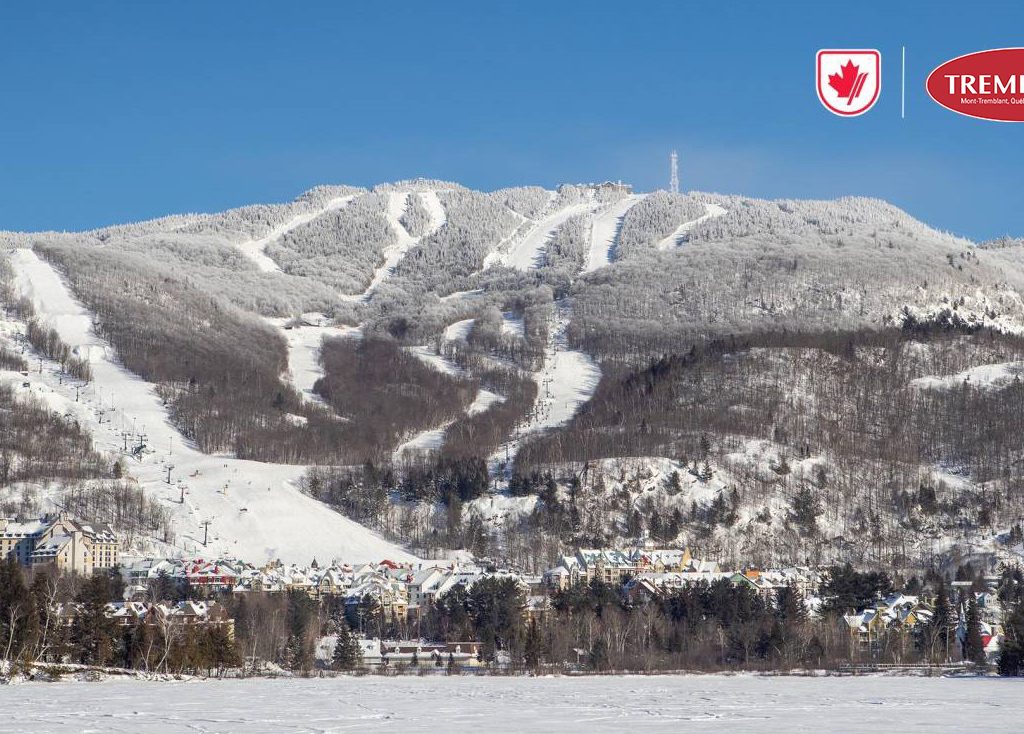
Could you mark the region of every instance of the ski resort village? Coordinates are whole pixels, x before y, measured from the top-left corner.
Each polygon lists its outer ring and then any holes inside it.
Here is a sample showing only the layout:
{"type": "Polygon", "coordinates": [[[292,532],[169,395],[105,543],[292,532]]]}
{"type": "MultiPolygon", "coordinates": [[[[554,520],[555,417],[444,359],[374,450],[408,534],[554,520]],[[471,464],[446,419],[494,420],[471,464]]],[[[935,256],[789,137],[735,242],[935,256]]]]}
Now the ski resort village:
{"type": "Polygon", "coordinates": [[[772,201],[679,190],[676,175],[669,190],[643,193],[620,181],[476,191],[453,182],[419,179],[364,187],[317,186],[288,203],[167,217],[84,232],[0,233],[0,639],[5,679],[95,675],[293,676],[351,671],[438,673],[881,670],[1015,674],[1024,670],[1023,496],[1017,478],[1024,356],[1024,245],[1011,239],[977,244],[939,231],[878,200],[772,201]],[[963,429],[981,417],[990,428],[984,437],[963,429]]]}
{"type": "Polygon", "coordinates": [[[31,678],[70,674],[83,668],[135,670],[153,674],[288,675],[346,671],[391,673],[513,671],[600,672],[640,663],[628,625],[658,614],[681,615],[686,624],[671,634],[695,636],[675,641],[682,650],[705,633],[690,615],[710,615],[731,632],[730,650],[698,663],[704,670],[728,666],[733,656],[764,657],[765,645],[792,644],[796,663],[850,670],[896,669],[949,670],[982,668],[999,660],[1004,603],[1022,582],[1019,571],[962,578],[930,595],[916,577],[897,587],[883,574],[862,574],[850,568],[723,569],[718,562],[693,558],[688,548],[656,548],[649,542],[631,548],[581,549],[540,574],[530,574],[463,553],[437,561],[316,562],[303,566],[275,561],[259,564],[225,558],[121,558],[122,543],[110,528],[81,523],[63,513],[27,522],[0,518],[0,548],[7,556],[2,578],[8,640],[4,674],[31,678]],[[586,639],[576,625],[590,616],[624,618],[621,640],[586,639]],[[21,582],[22,571],[31,573],[31,584],[21,582]]]}

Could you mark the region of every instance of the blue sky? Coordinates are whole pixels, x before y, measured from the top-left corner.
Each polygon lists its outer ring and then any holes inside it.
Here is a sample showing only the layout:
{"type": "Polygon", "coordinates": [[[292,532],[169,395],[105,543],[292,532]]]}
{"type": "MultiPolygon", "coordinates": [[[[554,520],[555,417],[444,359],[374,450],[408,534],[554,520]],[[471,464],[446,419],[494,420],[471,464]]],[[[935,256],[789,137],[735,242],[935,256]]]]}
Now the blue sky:
{"type": "Polygon", "coordinates": [[[920,3],[901,11],[887,3],[533,2],[198,2],[6,2],[0,9],[0,229],[77,229],[183,211],[214,211],[247,203],[288,200],[315,183],[369,184],[419,175],[456,180],[476,188],[622,178],[645,190],[667,186],[667,152],[680,150],[683,187],[770,197],[825,198],[854,193],[886,198],[931,224],[978,239],[1024,232],[1024,126],[968,119],[938,107],[924,93],[924,78],[933,67],[953,56],[984,48],[1024,45],[1022,3],[920,3]],[[877,107],[859,119],[838,119],[821,108],[813,89],[814,54],[822,47],[876,47],[883,52],[883,91],[877,107]],[[899,50],[907,46],[907,120],[899,118],[899,50]]]}

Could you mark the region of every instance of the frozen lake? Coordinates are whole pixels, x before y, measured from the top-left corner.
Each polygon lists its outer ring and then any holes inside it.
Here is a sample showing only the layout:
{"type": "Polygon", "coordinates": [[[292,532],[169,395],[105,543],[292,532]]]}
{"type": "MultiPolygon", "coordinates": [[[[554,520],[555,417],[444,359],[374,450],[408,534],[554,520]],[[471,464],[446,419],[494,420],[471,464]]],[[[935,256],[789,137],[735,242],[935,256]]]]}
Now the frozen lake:
{"type": "Polygon", "coordinates": [[[870,677],[850,678],[779,678],[744,676],[629,676],[574,678],[375,677],[324,679],[157,682],[119,680],[0,686],[0,732],[111,732],[136,734],[219,733],[274,734],[352,732],[588,732],[855,732],[878,731],[949,732],[1018,732],[1024,715],[1024,679],[870,677]]]}

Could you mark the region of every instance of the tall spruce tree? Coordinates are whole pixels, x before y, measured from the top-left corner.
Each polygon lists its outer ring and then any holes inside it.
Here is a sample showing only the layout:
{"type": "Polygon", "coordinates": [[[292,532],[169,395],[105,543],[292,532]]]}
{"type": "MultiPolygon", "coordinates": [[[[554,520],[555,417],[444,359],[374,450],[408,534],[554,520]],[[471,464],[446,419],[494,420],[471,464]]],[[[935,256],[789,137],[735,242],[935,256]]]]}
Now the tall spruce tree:
{"type": "Polygon", "coordinates": [[[998,673],[1003,676],[1017,676],[1024,675],[1024,604],[1017,604],[1009,610],[1004,619],[1003,634],[998,661],[998,673]]]}
{"type": "Polygon", "coordinates": [[[963,646],[963,658],[979,665],[984,665],[986,661],[979,608],[974,594],[970,591],[967,604],[965,618],[965,630],[963,646]]]}
{"type": "Polygon", "coordinates": [[[331,665],[334,670],[343,671],[353,670],[361,666],[362,660],[362,654],[360,646],[348,624],[341,622],[338,626],[337,640],[334,648],[331,665]]]}

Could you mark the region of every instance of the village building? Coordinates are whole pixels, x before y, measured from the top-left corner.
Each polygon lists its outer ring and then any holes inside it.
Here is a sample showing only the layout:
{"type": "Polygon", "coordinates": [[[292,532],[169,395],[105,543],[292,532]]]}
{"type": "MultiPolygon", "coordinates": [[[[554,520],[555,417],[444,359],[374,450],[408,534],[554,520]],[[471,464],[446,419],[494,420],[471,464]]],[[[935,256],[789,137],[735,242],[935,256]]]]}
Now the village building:
{"type": "Polygon", "coordinates": [[[97,570],[113,568],[120,563],[120,541],[109,525],[83,522],[73,519],[67,512],[23,522],[0,517],[0,557],[13,559],[23,566],[52,566],[62,572],[90,575],[97,570]]]}

